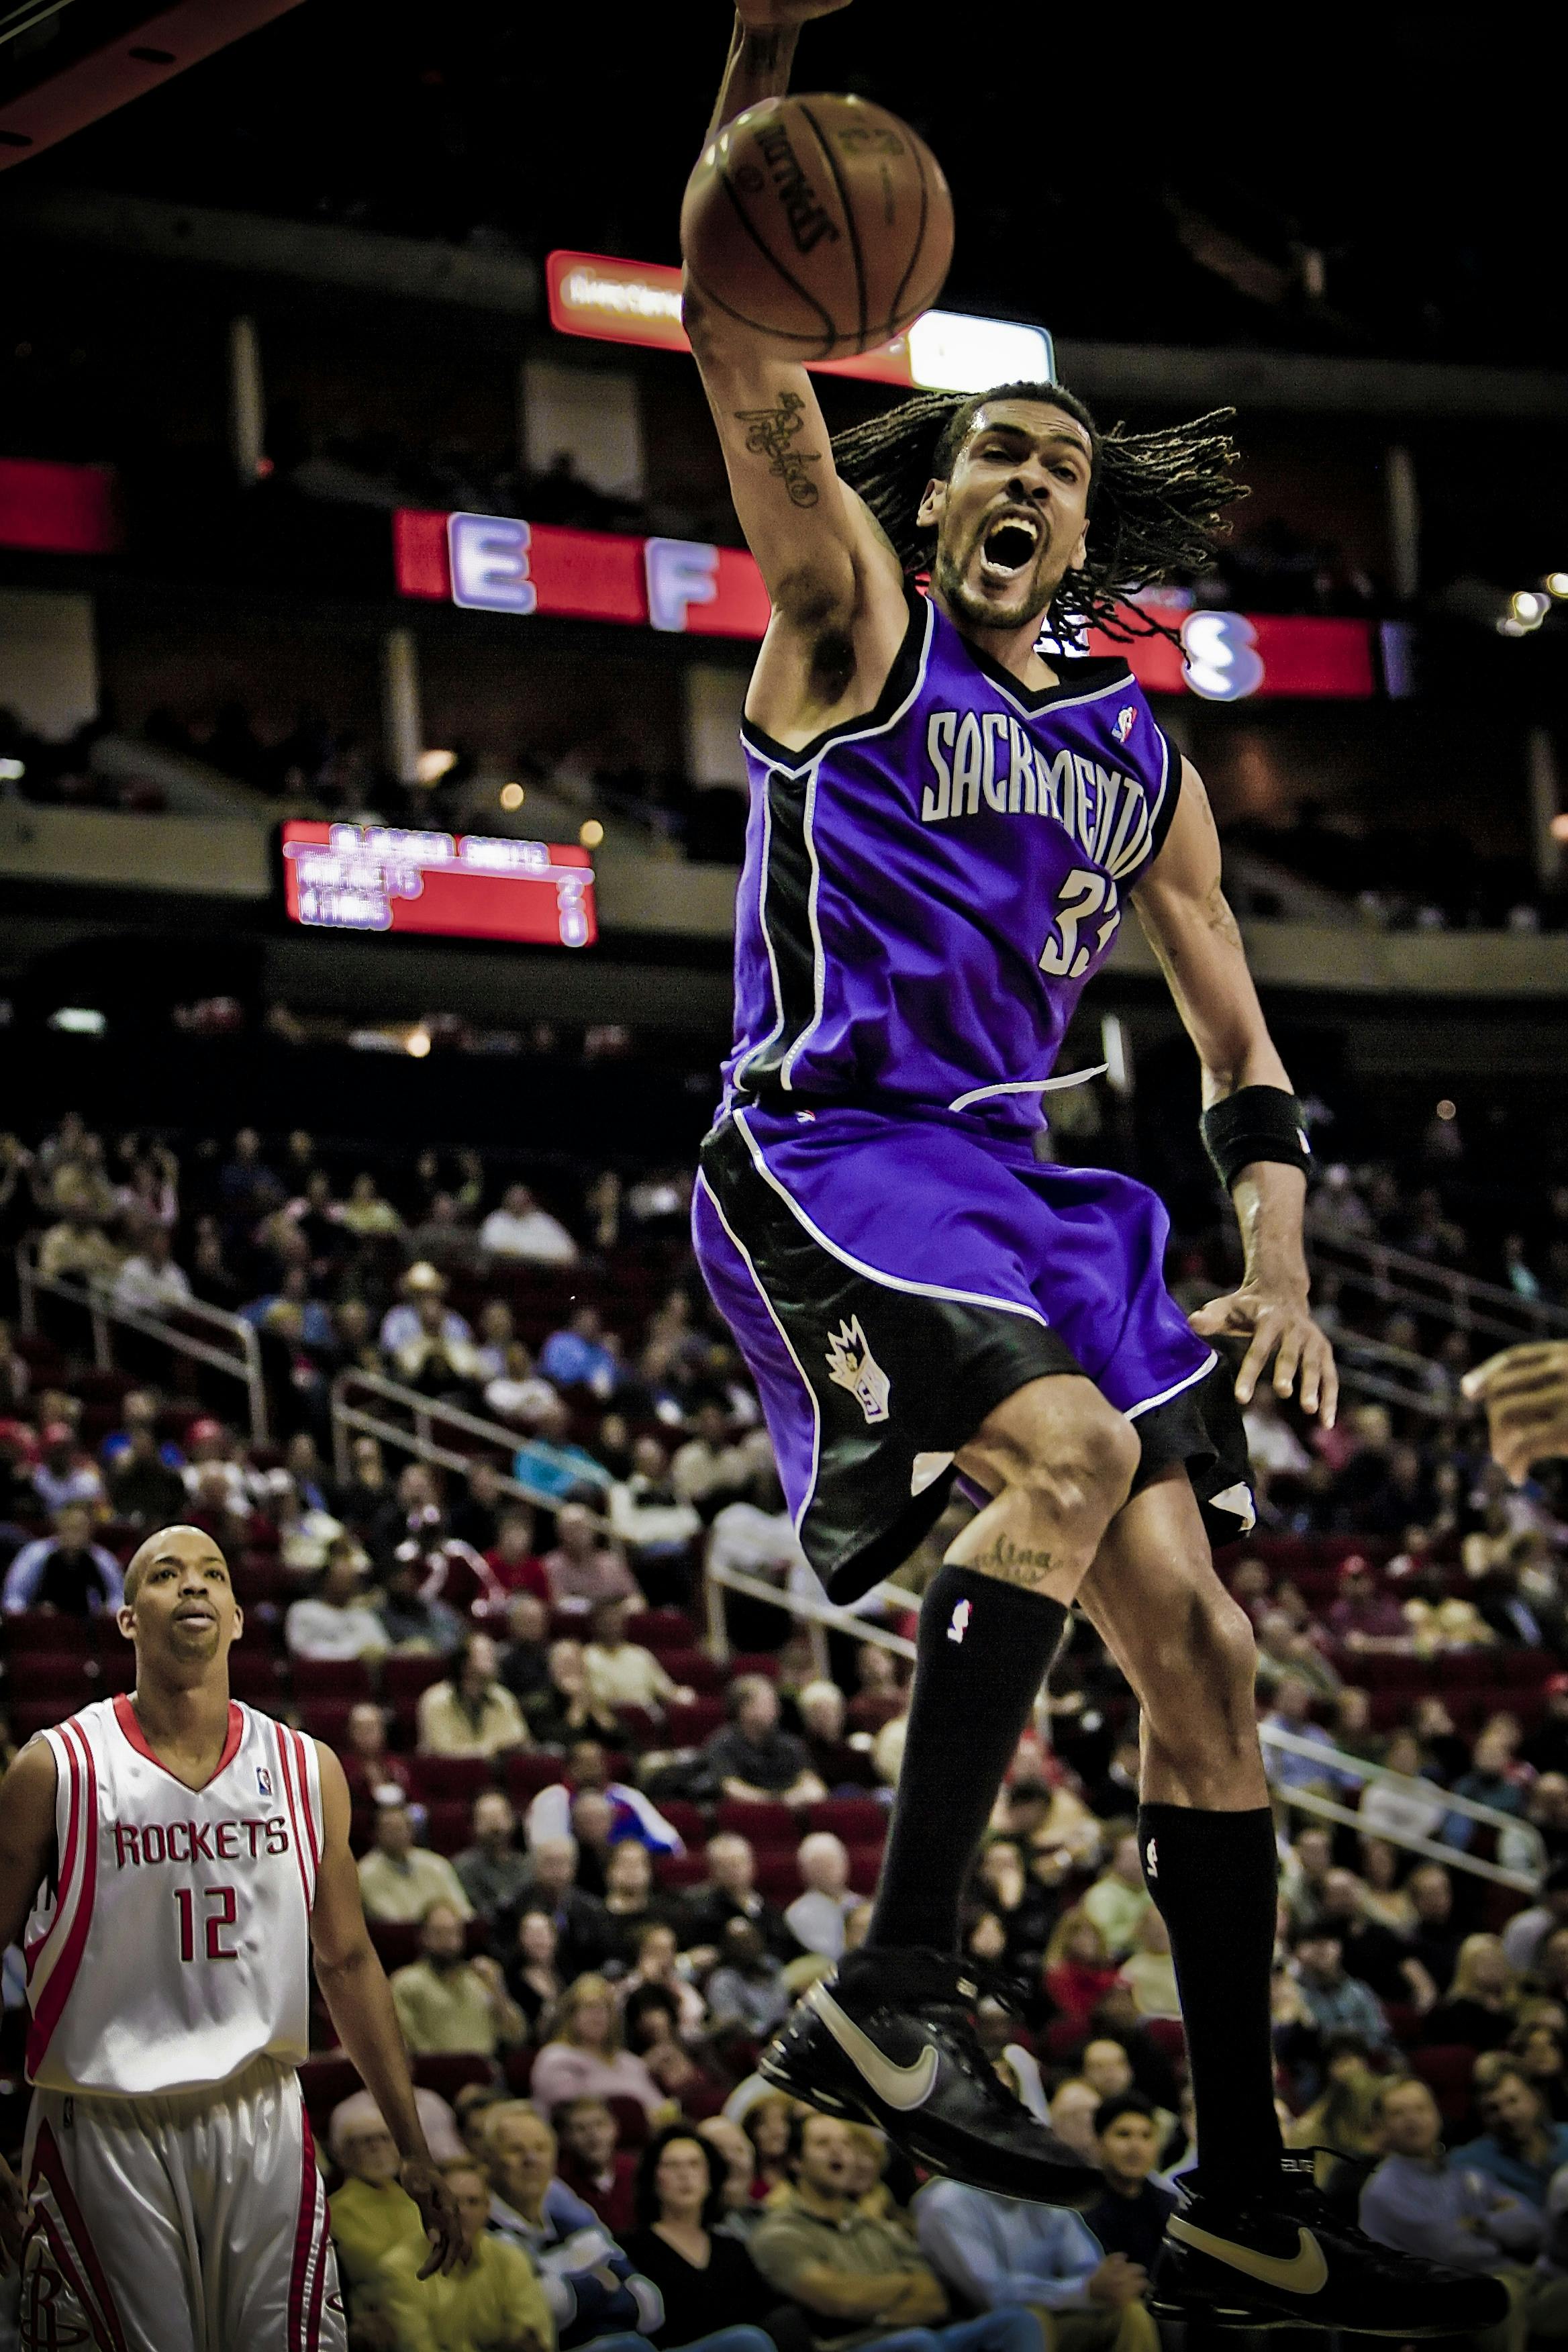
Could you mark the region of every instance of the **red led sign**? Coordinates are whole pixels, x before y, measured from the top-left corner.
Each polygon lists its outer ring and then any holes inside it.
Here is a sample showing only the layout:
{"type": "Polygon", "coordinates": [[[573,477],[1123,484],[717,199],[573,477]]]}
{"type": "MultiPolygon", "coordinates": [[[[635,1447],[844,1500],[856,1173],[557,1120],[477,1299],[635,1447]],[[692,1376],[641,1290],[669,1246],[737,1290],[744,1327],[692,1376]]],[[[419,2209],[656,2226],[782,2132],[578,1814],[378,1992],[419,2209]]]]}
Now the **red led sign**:
{"type": "Polygon", "coordinates": [[[290,919],[308,928],[369,933],[434,934],[579,947],[592,944],[597,936],[594,876],[587,851],[580,847],[363,824],[288,820],[282,826],[285,907],[290,919]]]}

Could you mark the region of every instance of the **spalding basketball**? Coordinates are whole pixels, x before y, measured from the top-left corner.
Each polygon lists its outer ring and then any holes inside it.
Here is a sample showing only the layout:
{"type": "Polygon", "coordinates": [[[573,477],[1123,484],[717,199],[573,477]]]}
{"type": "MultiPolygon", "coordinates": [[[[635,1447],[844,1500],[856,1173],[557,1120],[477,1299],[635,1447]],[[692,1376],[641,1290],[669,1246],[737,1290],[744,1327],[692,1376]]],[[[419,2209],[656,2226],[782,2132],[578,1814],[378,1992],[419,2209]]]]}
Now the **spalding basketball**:
{"type": "Polygon", "coordinates": [[[893,338],[936,301],[951,262],[953,231],[951,195],[940,166],[921,138],[892,114],[858,96],[810,95],[768,99],[738,115],[713,139],[689,180],[682,210],[681,242],[689,271],[702,297],[783,353],[805,362],[858,355],[893,338]]]}

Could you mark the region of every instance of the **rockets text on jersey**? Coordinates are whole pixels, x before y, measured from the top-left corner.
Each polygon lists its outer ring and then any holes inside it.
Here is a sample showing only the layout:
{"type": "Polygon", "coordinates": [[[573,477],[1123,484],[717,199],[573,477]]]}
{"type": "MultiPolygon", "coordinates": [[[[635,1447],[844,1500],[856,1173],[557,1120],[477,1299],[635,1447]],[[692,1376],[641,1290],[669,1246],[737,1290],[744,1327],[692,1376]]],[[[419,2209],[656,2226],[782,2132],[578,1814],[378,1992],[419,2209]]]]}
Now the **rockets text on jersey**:
{"type": "Polygon", "coordinates": [[[725,1070],[728,1097],[808,1107],[814,1097],[966,1113],[1005,1126],[1034,1128],[1077,997],[1112,946],[1127,895],[1162,846],[1180,794],[1180,763],[1123,660],[1052,656],[1058,684],[1031,690],[972,645],[940,609],[910,589],[909,630],[876,709],[791,751],[748,723],[742,734],[752,794],[737,909],[735,1043],[725,1070]]]}
{"type": "Polygon", "coordinates": [[[322,1844],[321,1794],[315,1743],[257,1710],[231,1702],[226,1741],[216,1773],[197,1790],[167,1770],[147,1745],[131,1700],[122,1695],[90,1706],[46,1733],[57,1762],[57,1879],[38,1895],[26,1932],[29,2080],[48,2088],[135,2097],[225,2082],[263,2053],[293,2066],[308,2056],[310,1922],[322,1844]]]}

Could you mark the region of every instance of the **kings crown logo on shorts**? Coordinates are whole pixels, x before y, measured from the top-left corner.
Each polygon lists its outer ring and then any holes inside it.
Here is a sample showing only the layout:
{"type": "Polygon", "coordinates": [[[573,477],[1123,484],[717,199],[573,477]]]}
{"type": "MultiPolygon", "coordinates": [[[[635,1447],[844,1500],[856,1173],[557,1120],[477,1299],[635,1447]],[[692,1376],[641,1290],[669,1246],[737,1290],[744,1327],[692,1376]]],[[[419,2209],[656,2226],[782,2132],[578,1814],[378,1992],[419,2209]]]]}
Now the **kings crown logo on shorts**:
{"type": "Polygon", "coordinates": [[[848,1390],[860,1406],[868,1425],[889,1419],[890,1380],[875,1360],[858,1317],[842,1321],[838,1332],[831,1336],[826,1360],[832,1381],[848,1390]]]}

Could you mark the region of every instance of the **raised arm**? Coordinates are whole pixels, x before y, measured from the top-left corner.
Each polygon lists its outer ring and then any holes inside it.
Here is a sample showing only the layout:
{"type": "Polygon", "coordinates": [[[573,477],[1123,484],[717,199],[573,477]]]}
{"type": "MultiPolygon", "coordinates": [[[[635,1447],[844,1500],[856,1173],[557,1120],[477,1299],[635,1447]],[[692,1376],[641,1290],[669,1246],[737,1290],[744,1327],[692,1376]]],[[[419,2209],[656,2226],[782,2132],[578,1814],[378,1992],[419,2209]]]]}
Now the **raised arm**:
{"type": "Polygon", "coordinates": [[[460,2250],[459,2226],[450,2189],[430,2158],[416,2105],[408,2063],[388,1983],[366,1927],[349,1838],[351,1802],[342,1768],[332,1751],[317,1742],[322,1796],[324,1841],[310,1927],[317,1980],[340,2041],[378,2107],[402,2157],[401,2183],[417,2205],[432,2251],[419,2276],[452,2269],[460,2250]]]}
{"type": "MultiPolygon", "coordinates": [[[[907,618],[901,569],[889,542],[858,497],[840,481],[834,468],[826,423],[805,368],[770,351],[759,337],[707,299],[687,271],[684,320],[721,441],[736,512],[772,600],[773,614],[748,698],[747,713],[770,733],[803,744],[825,725],[872,707],[901,641],[907,618]]],[[[734,116],[762,100],[786,92],[799,24],[846,5],[846,0],[741,0],[725,74],[709,134],[711,141],[734,116]]]]}
{"type": "MultiPolygon", "coordinates": [[[[20,1942],[38,1887],[53,1874],[56,1864],[55,1813],[57,1770],[53,1750],[45,1739],[37,1737],[22,1748],[0,1784],[0,1950],[20,1942]]],[[[0,2157],[0,2273],[20,2259],[23,2240],[31,2213],[14,2175],[0,2157]]]]}
{"type": "MultiPolygon", "coordinates": [[[[1246,1087],[1260,1086],[1289,1090],[1290,1082],[1266,1025],[1237,926],[1223,892],[1218,836],[1202,780],[1190,762],[1184,761],[1180,800],[1165,845],[1133,894],[1137,913],[1163,971],[1183,1022],[1200,1056],[1205,1108],[1246,1087]]],[[[1287,1398],[1299,1383],[1301,1406],[1332,1426],[1339,1392],[1331,1347],[1308,1312],[1309,1280],[1302,1237],[1306,1180],[1299,1169],[1273,1161],[1256,1161],[1245,1167],[1231,1186],[1245,1253],[1245,1276],[1239,1290],[1202,1308],[1189,1319],[1200,1336],[1246,1338],[1249,1343],[1235,1386],[1245,1405],[1272,1357],[1275,1393],[1287,1398]]]]}

